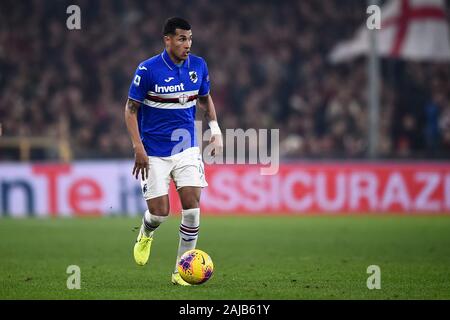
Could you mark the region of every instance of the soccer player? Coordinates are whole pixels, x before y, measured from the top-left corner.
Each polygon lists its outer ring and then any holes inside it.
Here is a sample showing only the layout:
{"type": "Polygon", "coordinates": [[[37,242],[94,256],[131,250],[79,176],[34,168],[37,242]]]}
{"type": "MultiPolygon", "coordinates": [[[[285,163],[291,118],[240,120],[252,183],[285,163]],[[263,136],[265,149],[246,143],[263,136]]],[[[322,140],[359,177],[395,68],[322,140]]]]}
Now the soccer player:
{"type": "Polygon", "coordinates": [[[182,216],[179,231],[179,244],[176,262],[171,281],[178,285],[190,285],[182,279],[177,270],[177,263],[182,253],[195,248],[199,231],[200,210],[199,205],[201,189],[207,186],[202,159],[195,134],[195,116],[197,103],[204,111],[211,130],[212,156],[222,153],[223,143],[221,131],[218,125],[214,104],[209,92],[210,84],[207,65],[204,59],[190,53],[192,42],[192,33],[190,24],[182,18],[174,17],[167,20],[164,25],[163,36],[165,47],[163,52],[139,64],[131,84],[125,109],[125,120],[135,153],[135,163],[132,173],[136,178],[140,177],[143,195],[149,209],[145,212],[134,249],[134,258],[138,265],[145,265],[149,258],[154,231],[167,219],[169,212],[169,202],[168,193],[170,180],[173,179],[182,204],[182,216]]]}

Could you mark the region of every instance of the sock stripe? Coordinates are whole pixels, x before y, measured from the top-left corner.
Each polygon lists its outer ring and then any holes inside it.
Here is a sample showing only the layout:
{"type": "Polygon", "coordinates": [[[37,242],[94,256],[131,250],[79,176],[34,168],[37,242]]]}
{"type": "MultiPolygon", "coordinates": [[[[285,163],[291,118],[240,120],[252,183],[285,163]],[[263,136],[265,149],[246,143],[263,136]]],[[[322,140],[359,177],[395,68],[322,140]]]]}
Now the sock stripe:
{"type": "Polygon", "coordinates": [[[198,229],[195,231],[189,231],[182,228],[180,228],[179,231],[189,235],[192,234],[198,234],[199,230],[198,229]]]}
{"type": "Polygon", "coordinates": [[[144,224],[145,228],[149,231],[152,231],[156,229],[159,225],[155,226],[152,225],[144,219],[144,224]]]}
{"type": "Polygon", "coordinates": [[[191,230],[194,231],[199,229],[199,226],[193,227],[187,226],[183,224],[180,224],[180,228],[183,228],[189,231],[191,230]]]}
{"type": "Polygon", "coordinates": [[[181,225],[179,229],[181,232],[181,230],[185,232],[186,233],[197,233],[199,232],[199,228],[191,229],[186,228],[182,226],[181,225]]]}

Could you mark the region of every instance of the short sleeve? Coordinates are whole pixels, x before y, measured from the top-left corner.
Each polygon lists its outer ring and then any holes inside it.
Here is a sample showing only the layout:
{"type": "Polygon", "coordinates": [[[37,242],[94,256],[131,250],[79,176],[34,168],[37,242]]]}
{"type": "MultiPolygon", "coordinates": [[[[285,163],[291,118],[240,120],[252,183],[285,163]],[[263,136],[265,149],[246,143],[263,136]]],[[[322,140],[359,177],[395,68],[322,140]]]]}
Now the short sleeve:
{"type": "Polygon", "coordinates": [[[203,60],[203,65],[202,80],[201,85],[199,91],[199,96],[205,96],[209,94],[210,88],[210,82],[208,68],[206,63],[207,62],[203,60]]]}
{"type": "Polygon", "coordinates": [[[135,75],[134,73],[133,79],[130,85],[128,96],[129,98],[142,103],[145,99],[148,91],[150,81],[149,76],[149,71],[146,66],[140,65],[136,70],[135,75]]]}

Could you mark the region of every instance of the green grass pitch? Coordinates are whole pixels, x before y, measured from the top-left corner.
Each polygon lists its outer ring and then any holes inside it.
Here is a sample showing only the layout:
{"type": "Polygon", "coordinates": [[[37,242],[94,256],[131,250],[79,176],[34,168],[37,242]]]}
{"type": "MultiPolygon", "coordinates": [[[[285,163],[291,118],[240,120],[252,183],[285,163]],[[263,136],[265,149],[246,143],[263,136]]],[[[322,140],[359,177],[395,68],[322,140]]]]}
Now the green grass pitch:
{"type": "Polygon", "coordinates": [[[106,218],[12,219],[0,219],[0,299],[228,299],[430,299],[450,299],[450,216],[425,217],[383,216],[257,217],[202,217],[199,241],[197,247],[209,253],[215,264],[215,274],[206,284],[193,287],[178,287],[170,284],[170,275],[173,268],[178,242],[179,216],[173,216],[156,231],[149,263],[143,267],[136,266],[131,253],[137,232],[132,228],[139,225],[140,219],[119,217],[106,218]],[[67,276],[66,270],[69,265],[78,265],[81,269],[81,290],[69,290],[66,286],[67,276]],[[366,285],[368,265],[378,265],[381,270],[381,290],[369,290],[366,285]]]}

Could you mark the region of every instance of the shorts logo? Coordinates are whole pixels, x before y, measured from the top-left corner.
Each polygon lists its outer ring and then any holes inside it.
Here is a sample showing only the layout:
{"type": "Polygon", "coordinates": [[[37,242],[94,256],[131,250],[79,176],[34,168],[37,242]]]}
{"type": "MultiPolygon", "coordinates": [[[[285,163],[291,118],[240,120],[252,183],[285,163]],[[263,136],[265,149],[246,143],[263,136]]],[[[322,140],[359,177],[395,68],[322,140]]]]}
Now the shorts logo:
{"type": "Polygon", "coordinates": [[[197,74],[195,71],[190,71],[189,73],[190,79],[194,84],[197,83],[198,79],[197,74]]]}
{"type": "Polygon", "coordinates": [[[147,184],[144,184],[143,187],[143,193],[145,194],[147,191],[147,184]]]}
{"type": "Polygon", "coordinates": [[[199,155],[197,161],[198,159],[198,165],[199,163],[198,170],[200,174],[200,179],[204,179],[204,174],[205,174],[203,162],[201,156],[202,155],[199,155]]]}

